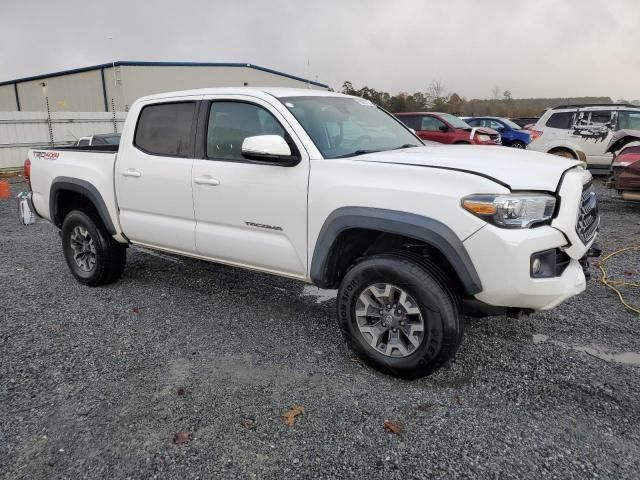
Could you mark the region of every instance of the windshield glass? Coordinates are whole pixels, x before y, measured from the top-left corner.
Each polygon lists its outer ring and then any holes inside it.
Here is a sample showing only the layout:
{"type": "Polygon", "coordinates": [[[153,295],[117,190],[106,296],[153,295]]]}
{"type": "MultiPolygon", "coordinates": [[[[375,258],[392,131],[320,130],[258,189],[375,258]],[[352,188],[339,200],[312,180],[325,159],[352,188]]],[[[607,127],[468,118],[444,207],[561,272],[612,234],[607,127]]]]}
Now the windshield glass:
{"type": "Polygon", "coordinates": [[[422,143],[396,119],[375,106],[372,102],[361,98],[341,97],[303,96],[280,98],[281,102],[288,108],[309,135],[324,158],[346,157],[366,153],[422,145],[422,143]]]}
{"type": "Polygon", "coordinates": [[[509,126],[511,129],[515,130],[519,130],[522,128],[521,127],[512,121],[506,118],[500,118],[500,121],[505,124],[509,126]]]}
{"type": "Polygon", "coordinates": [[[469,129],[472,127],[461,119],[453,115],[447,113],[437,114],[453,127],[463,129],[469,129]]]}

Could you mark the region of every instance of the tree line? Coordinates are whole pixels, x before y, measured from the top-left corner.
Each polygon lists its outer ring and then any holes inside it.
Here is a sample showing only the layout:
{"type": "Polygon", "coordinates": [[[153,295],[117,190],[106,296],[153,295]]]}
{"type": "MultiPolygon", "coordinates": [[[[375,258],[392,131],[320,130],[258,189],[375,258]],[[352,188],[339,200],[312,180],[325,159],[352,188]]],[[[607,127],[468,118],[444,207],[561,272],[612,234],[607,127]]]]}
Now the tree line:
{"type": "Polygon", "coordinates": [[[350,81],[343,82],[342,93],[361,97],[367,99],[391,112],[432,111],[445,112],[463,116],[494,116],[507,117],[540,116],[546,108],[562,105],[570,105],[592,103],[614,103],[610,97],[581,97],[559,98],[526,98],[522,99],[514,98],[509,90],[502,91],[496,86],[492,91],[492,99],[468,99],[455,93],[447,93],[444,83],[437,80],[430,83],[426,91],[411,93],[402,92],[395,95],[365,86],[357,90],[350,81]]]}

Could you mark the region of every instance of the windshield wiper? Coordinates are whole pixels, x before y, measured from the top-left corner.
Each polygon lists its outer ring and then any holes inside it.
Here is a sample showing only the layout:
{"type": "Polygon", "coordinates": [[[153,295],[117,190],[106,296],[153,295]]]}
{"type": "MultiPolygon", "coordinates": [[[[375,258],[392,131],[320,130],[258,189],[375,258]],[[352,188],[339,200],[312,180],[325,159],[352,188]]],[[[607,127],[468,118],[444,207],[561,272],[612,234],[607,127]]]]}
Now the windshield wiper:
{"type": "Polygon", "coordinates": [[[345,158],[362,155],[372,153],[380,152],[380,150],[366,149],[360,149],[362,150],[357,150],[353,152],[335,157],[333,158],[345,158]]]}
{"type": "Polygon", "coordinates": [[[420,145],[410,144],[405,144],[398,147],[396,147],[390,150],[397,150],[407,148],[417,147],[420,145]]]}

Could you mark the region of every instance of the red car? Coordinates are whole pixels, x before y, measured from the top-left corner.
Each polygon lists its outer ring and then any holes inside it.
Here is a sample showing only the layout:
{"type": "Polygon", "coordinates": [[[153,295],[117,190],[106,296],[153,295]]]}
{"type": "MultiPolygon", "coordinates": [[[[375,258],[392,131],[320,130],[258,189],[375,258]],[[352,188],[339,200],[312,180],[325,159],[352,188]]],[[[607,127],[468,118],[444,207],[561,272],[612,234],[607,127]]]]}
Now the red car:
{"type": "Polygon", "coordinates": [[[611,176],[607,182],[608,186],[616,189],[624,200],[640,201],[640,145],[640,131],[634,130],[620,130],[613,135],[609,145],[606,151],[614,154],[611,167],[611,176]]]}
{"type": "Polygon", "coordinates": [[[482,127],[474,128],[456,116],[446,113],[422,112],[411,112],[407,113],[399,113],[393,114],[409,128],[412,128],[421,139],[447,144],[501,145],[501,138],[499,133],[493,129],[482,127]]]}

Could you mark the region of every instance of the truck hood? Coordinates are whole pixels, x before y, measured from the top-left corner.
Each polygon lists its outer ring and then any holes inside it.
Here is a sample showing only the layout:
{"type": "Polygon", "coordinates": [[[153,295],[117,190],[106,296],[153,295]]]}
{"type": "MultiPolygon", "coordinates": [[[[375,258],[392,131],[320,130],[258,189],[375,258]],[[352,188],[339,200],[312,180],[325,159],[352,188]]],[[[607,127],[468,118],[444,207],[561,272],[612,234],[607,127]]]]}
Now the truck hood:
{"type": "Polygon", "coordinates": [[[543,153],[497,146],[447,145],[430,143],[426,146],[379,152],[352,157],[354,161],[370,162],[455,170],[466,172],[489,178],[513,190],[534,190],[555,191],[563,172],[578,165],[585,165],[580,161],[543,153]]]}

